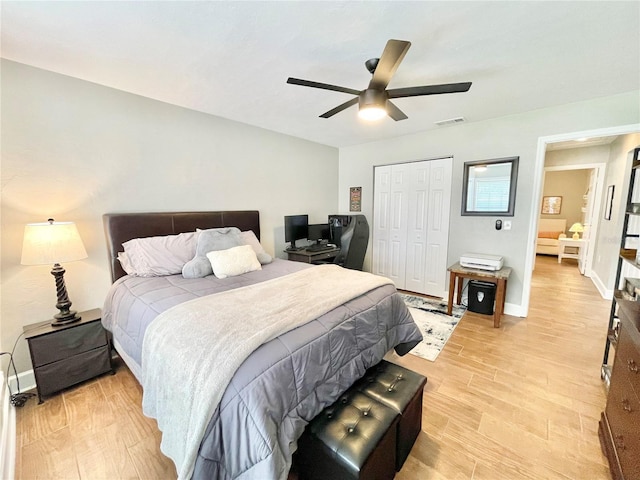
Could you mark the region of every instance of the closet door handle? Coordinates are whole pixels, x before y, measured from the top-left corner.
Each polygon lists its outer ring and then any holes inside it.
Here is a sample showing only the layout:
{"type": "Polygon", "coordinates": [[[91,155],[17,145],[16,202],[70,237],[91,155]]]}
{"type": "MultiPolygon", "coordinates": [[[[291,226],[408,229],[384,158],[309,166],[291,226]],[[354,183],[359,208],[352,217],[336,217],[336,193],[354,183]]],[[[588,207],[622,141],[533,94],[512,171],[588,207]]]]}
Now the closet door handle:
{"type": "Polygon", "coordinates": [[[623,399],[621,403],[622,403],[622,407],[626,412],[631,413],[632,411],[632,409],[630,403],[628,399],[623,399]]]}
{"type": "Polygon", "coordinates": [[[638,373],[638,366],[635,361],[636,360],[630,359],[629,359],[627,363],[628,363],[628,369],[629,371],[634,373],[638,373]]]}

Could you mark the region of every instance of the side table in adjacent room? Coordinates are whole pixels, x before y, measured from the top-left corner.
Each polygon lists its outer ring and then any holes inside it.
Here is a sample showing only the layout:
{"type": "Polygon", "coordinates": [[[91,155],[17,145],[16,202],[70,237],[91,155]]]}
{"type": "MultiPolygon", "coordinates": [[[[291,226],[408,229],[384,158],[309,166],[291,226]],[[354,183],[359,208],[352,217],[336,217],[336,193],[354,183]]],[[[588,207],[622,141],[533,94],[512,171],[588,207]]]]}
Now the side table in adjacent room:
{"type": "Polygon", "coordinates": [[[559,242],[558,249],[559,247],[558,256],[558,263],[561,263],[563,258],[570,258],[579,260],[585,243],[585,239],[575,239],[566,237],[568,238],[559,238],[558,241],[559,242]],[[564,250],[568,247],[577,249],[577,252],[567,252],[564,250]]]}
{"type": "Polygon", "coordinates": [[[106,331],[101,324],[101,309],[95,309],[79,313],[81,320],[74,323],[55,327],[51,325],[51,321],[47,321],[25,326],[25,338],[28,342],[38,393],[39,403],[42,403],[44,397],[107,372],[114,372],[111,362],[111,353],[110,342],[106,331]]]}

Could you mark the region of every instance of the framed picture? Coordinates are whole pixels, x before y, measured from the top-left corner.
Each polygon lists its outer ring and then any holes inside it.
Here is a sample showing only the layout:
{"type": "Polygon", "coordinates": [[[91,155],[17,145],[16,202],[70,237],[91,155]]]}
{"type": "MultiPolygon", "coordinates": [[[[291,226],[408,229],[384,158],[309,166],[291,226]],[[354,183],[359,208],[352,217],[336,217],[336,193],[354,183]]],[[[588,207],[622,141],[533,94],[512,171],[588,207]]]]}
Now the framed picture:
{"type": "Polygon", "coordinates": [[[362,187],[350,187],[350,211],[355,212],[361,212],[361,195],[362,187]]]}
{"type": "Polygon", "coordinates": [[[607,190],[607,194],[605,206],[604,218],[605,220],[609,220],[611,219],[612,207],[614,195],[615,185],[610,185],[607,190]]]}
{"type": "Polygon", "coordinates": [[[560,214],[561,211],[562,196],[544,196],[542,206],[542,214],[553,214],[551,215],[560,214]]]}

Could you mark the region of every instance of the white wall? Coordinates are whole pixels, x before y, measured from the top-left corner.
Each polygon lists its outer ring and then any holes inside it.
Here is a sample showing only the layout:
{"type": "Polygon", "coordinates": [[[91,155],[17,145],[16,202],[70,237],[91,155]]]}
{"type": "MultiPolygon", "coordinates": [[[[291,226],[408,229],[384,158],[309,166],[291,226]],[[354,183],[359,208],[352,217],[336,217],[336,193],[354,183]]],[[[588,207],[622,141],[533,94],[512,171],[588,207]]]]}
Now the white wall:
{"type": "Polygon", "coordinates": [[[632,157],[629,152],[634,148],[640,146],[640,134],[635,135],[626,135],[619,138],[611,144],[609,158],[606,169],[604,190],[602,202],[601,217],[604,217],[607,188],[614,184],[613,206],[610,220],[601,219],[597,239],[597,245],[592,269],[605,287],[609,290],[616,288],[614,284],[621,239],[630,176],[632,157]]]}
{"type": "MultiPolygon", "coordinates": [[[[377,165],[453,155],[454,163],[448,262],[452,265],[464,252],[478,252],[503,255],[507,265],[514,269],[508,283],[506,301],[507,313],[523,314],[523,281],[526,276],[525,261],[532,208],[538,209],[533,184],[538,138],[557,134],[640,123],[640,91],[625,94],[551,108],[475,123],[466,123],[383,141],[340,149],[339,207],[345,212],[348,208],[348,189],[352,186],[362,186],[362,213],[372,220],[373,191],[373,167],[377,165]],[[463,163],[468,161],[507,157],[519,156],[520,160],[515,210],[511,231],[496,231],[494,227],[496,217],[462,217],[460,213],[461,204],[463,163]]],[[[369,248],[366,265],[370,264],[371,252],[369,248]]]]}
{"type": "MultiPolygon", "coordinates": [[[[287,214],[308,213],[312,222],[320,222],[337,211],[338,157],[337,149],[174,106],[72,78],[2,60],[2,130],[1,279],[2,301],[0,311],[2,337],[1,350],[9,350],[25,325],[46,320],[57,312],[54,280],[50,274],[51,266],[20,266],[23,229],[26,223],[45,220],[49,217],[76,222],[89,255],[89,259],[66,264],[66,284],[74,309],[84,310],[102,306],[110,281],[101,215],[108,212],[247,209],[258,209],[261,214],[262,241],[267,251],[282,257],[284,245],[283,216],[287,214]]],[[[17,349],[18,371],[31,369],[26,343],[22,340],[17,349]]]]}

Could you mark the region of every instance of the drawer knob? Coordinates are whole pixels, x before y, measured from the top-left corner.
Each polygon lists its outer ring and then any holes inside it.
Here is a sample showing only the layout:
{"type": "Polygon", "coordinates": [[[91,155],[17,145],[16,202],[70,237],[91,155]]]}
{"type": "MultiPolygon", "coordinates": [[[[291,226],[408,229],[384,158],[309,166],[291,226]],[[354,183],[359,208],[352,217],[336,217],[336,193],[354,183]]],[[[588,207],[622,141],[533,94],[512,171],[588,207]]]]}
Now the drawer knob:
{"type": "Polygon", "coordinates": [[[634,360],[633,359],[629,359],[627,363],[628,363],[628,369],[629,371],[634,373],[638,373],[638,366],[634,360]]]}
{"type": "Polygon", "coordinates": [[[614,435],[614,438],[616,446],[618,450],[625,450],[624,438],[623,435],[617,434],[618,435],[614,435]]]}
{"type": "Polygon", "coordinates": [[[632,409],[630,403],[628,399],[623,399],[621,403],[624,410],[630,413],[632,412],[632,409]]]}

